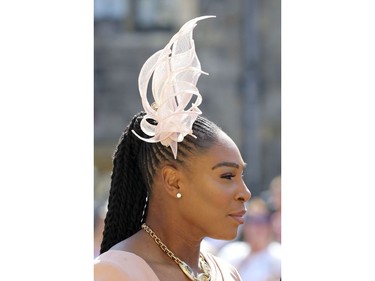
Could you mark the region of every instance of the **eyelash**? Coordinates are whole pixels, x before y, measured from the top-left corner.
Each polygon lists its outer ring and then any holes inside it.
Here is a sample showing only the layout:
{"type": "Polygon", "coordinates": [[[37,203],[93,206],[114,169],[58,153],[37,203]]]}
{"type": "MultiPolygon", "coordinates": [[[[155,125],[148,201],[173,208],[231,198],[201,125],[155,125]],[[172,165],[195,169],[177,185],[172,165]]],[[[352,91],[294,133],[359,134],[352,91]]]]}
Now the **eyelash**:
{"type": "MultiPolygon", "coordinates": [[[[224,179],[230,180],[234,177],[236,176],[232,174],[225,174],[220,177],[224,179]]],[[[244,177],[244,174],[241,174],[241,177],[244,177]]]]}
{"type": "Polygon", "coordinates": [[[220,177],[224,179],[230,180],[234,177],[236,176],[232,174],[225,174],[220,177]]]}

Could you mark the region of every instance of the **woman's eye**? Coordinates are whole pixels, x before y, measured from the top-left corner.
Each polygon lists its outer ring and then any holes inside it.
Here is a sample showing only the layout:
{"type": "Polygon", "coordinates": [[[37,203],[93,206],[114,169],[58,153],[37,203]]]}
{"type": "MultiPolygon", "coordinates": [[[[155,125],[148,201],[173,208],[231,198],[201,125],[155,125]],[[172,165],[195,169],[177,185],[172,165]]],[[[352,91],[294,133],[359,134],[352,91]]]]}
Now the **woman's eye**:
{"type": "Polygon", "coordinates": [[[220,177],[222,178],[230,180],[235,176],[232,174],[225,174],[220,177]]]}

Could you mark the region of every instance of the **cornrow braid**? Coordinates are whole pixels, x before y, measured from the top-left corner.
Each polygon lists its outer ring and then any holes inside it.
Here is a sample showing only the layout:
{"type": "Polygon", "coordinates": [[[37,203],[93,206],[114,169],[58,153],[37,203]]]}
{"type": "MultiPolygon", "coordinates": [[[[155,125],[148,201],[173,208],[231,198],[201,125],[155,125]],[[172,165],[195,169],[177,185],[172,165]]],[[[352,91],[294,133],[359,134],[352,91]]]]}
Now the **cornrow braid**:
{"type": "MultiPolygon", "coordinates": [[[[131,132],[133,130],[142,137],[147,137],[140,128],[140,123],[145,113],[141,112],[134,116],[130,123],[123,132],[116,149],[113,159],[113,168],[111,178],[111,185],[108,203],[108,210],[106,215],[103,236],[100,253],[104,253],[117,243],[129,237],[141,229],[142,222],[146,219],[147,213],[147,202],[153,182],[153,178],[159,166],[163,163],[167,163],[177,165],[184,165],[190,155],[203,152],[217,142],[218,131],[221,130],[216,124],[201,116],[197,118],[193,125],[193,133],[196,137],[187,135],[182,142],[178,142],[178,152],[177,159],[174,159],[173,154],[170,147],[166,147],[159,143],[149,143],[141,140],[131,132]]],[[[155,120],[146,120],[149,122],[155,124],[155,120]]]]}

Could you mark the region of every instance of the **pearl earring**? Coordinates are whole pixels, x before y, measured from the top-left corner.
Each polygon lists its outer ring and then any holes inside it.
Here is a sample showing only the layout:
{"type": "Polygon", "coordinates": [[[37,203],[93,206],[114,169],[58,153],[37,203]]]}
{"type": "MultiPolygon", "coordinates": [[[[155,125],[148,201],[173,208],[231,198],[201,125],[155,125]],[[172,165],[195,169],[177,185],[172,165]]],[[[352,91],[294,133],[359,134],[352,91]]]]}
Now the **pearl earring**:
{"type": "Polygon", "coordinates": [[[177,198],[181,198],[182,196],[182,194],[178,192],[176,195],[177,198]]]}

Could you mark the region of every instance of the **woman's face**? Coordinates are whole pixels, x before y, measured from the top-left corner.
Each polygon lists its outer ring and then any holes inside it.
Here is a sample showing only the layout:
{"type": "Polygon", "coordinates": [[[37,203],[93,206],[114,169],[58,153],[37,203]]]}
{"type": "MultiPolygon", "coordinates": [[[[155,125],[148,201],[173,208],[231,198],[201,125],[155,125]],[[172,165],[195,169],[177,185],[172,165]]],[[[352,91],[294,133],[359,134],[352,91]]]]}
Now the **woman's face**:
{"type": "Polygon", "coordinates": [[[179,205],[183,218],[190,226],[191,231],[195,231],[197,235],[212,237],[212,238],[230,240],[236,237],[239,225],[243,223],[245,212],[245,202],[250,199],[251,195],[242,178],[244,170],[245,164],[237,147],[233,141],[225,133],[219,132],[219,142],[202,155],[194,157],[189,163],[187,169],[183,171],[180,185],[182,197],[179,205]]]}

